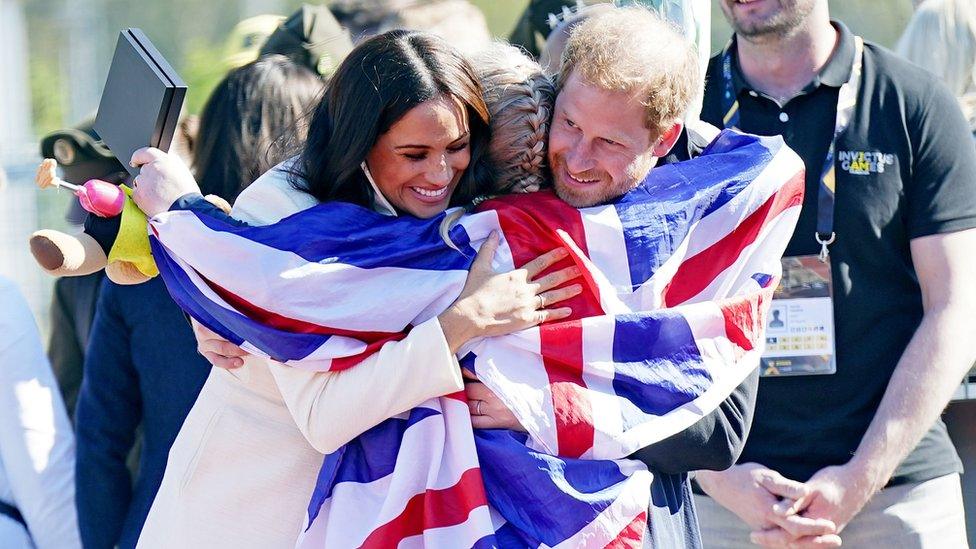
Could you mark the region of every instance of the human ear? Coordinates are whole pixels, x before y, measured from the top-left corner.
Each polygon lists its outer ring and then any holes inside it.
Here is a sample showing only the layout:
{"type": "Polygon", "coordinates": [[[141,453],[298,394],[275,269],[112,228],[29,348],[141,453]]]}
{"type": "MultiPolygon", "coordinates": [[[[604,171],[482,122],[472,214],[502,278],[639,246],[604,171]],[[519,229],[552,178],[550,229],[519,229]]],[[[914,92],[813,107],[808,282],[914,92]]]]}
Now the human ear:
{"type": "Polygon", "coordinates": [[[652,152],[653,156],[658,157],[664,157],[671,150],[681,134],[684,127],[683,121],[676,120],[671,127],[665,130],[654,144],[652,152]]]}

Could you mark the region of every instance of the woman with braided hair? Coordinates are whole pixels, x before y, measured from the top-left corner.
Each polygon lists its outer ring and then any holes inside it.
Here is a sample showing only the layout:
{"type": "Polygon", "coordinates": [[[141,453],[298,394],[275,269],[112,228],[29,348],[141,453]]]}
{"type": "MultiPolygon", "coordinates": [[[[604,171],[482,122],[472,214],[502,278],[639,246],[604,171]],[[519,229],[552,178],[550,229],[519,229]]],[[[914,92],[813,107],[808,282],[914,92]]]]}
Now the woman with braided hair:
{"type": "Polygon", "coordinates": [[[502,43],[497,43],[474,57],[473,64],[483,88],[490,116],[491,139],[488,148],[488,159],[494,183],[494,195],[518,192],[534,192],[550,184],[546,159],[549,128],[555,97],[555,89],[551,80],[544,74],[540,65],[514,46],[502,43]]]}

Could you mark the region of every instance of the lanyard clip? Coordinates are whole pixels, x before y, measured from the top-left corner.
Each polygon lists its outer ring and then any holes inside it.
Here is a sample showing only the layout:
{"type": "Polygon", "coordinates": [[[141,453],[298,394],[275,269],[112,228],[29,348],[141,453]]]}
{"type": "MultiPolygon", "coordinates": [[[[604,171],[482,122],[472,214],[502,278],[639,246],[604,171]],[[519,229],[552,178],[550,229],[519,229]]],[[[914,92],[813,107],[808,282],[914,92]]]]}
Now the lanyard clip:
{"type": "Polygon", "coordinates": [[[828,246],[834,242],[836,238],[836,234],[832,231],[827,239],[822,239],[819,232],[815,232],[815,238],[817,242],[821,245],[821,249],[819,255],[820,261],[826,263],[829,257],[829,253],[828,246]]]}

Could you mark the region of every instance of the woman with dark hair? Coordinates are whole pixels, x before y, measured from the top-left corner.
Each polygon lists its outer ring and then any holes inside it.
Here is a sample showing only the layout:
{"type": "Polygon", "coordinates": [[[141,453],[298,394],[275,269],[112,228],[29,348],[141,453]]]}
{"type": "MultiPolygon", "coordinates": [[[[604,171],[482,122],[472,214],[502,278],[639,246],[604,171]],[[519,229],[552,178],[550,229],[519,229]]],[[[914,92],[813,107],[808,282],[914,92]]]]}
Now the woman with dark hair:
{"type": "MultiPolygon", "coordinates": [[[[545,254],[517,271],[495,275],[489,263],[498,241],[496,236],[484,247],[456,302],[442,304],[447,311],[415,326],[403,340],[386,343],[354,368],[335,372],[313,372],[254,357],[200,329],[201,351],[215,364],[237,368],[214,368],[170,453],[166,474],[140,539],[140,547],[183,546],[283,547],[295,544],[322,459],[365,430],[434,397],[461,391],[464,387],[454,352],[475,336],[506,334],[570,314],[569,308],[542,309],[580,293],[580,286],[552,290],[579,273],[571,267],[533,282],[532,278],[566,255],[561,251],[545,254]]],[[[350,53],[334,75],[310,123],[308,139],[301,155],[271,170],[239,195],[233,217],[254,225],[269,224],[324,201],[348,201],[390,216],[434,217],[453,204],[462,205],[490,190],[486,161],[489,116],[476,75],[467,61],[444,41],[420,32],[392,31],[367,40],[350,53]]],[[[143,168],[136,182],[135,201],[150,215],[199,201],[198,191],[186,168],[164,153],[145,148],[132,157],[143,168]]],[[[242,270],[262,268],[258,264],[241,266],[242,270]]]]}
{"type": "MultiPolygon", "coordinates": [[[[197,345],[190,327],[159,277],[138,285],[119,285],[107,280],[102,285],[91,331],[75,419],[77,435],[76,499],[83,546],[91,548],[134,547],[165,472],[169,451],[209,374],[208,362],[197,353],[197,345]],[[126,459],[139,438],[142,442],[137,476],[131,481],[126,459]]],[[[202,191],[232,202],[249,182],[284,158],[281,149],[269,147],[277,135],[284,134],[301,144],[308,126],[301,121],[320,98],[324,84],[314,73],[282,56],[270,56],[231,71],[213,91],[204,109],[193,160],[202,191]]]]}
{"type": "MultiPolygon", "coordinates": [[[[459,128],[464,130],[460,138],[447,144],[450,168],[458,178],[450,196],[450,205],[469,204],[476,194],[490,184],[483,170],[483,155],[489,139],[488,126],[489,115],[477,77],[469,63],[460,54],[446,49],[446,43],[427,34],[399,30],[384,34],[380,40],[370,40],[357,49],[358,63],[343,63],[333,77],[338,85],[330,86],[325,100],[320,103],[313,118],[307,144],[296,167],[296,186],[321,201],[339,200],[370,207],[376,195],[368,181],[372,169],[376,181],[386,182],[386,168],[396,163],[395,157],[389,156],[391,138],[388,130],[416,107],[438,101],[448,114],[461,116],[459,128]],[[383,60],[403,55],[406,62],[385,64],[383,60]],[[466,171],[461,161],[472,168],[466,171]]],[[[405,155],[408,160],[422,161],[417,150],[405,155]]]]}

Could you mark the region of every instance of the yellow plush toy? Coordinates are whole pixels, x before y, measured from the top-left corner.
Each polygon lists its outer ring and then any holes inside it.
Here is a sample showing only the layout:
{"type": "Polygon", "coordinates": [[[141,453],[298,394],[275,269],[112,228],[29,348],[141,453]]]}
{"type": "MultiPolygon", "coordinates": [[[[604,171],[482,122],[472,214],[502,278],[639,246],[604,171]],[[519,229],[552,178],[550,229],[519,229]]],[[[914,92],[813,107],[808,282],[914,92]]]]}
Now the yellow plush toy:
{"type": "MultiPolygon", "coordinates": [[[[158,270],[151,256],[147,228],[147,218],[131,199],[131,189],[124,185],[114,185],[94,178],[83,185],[75,185],[57,178],[57,161],[46,158],[39,167],[35,181],[40,189],[53,187],[65,188],[76,194],[84,209],[89,212],[84,232],[72,235],[57,231],[45,229],[33,233],[30,238],[31,251],[35,259],[44,270],[55,276],[79,276],[89,274],[104,268],[108,277],[117,284],[136,284],[144,282],[157,275],[158,270]]],[[[230,205],[220,197],[209,195],[205,198],[219,208],[229,213],[230,205]]]]}

